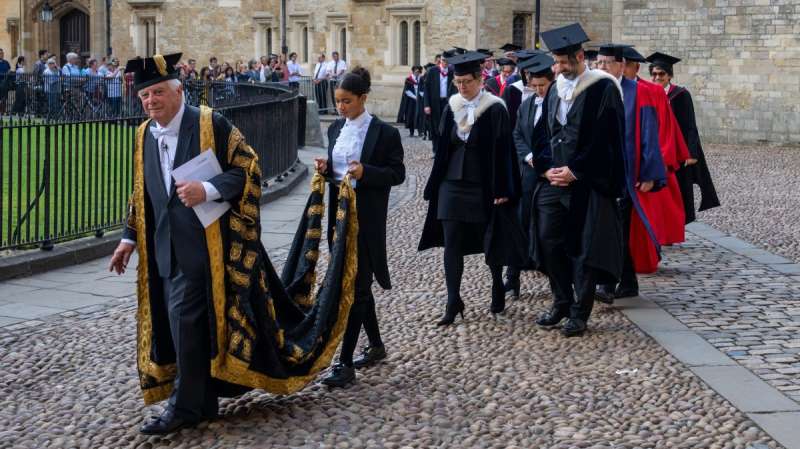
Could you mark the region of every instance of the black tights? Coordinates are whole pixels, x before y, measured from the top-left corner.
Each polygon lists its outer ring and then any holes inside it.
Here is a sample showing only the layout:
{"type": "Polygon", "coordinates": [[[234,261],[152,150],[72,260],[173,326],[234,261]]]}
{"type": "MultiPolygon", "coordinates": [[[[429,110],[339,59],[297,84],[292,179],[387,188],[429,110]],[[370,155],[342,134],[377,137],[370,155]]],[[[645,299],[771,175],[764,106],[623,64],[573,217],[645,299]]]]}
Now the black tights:
{"type": "MultiPolygon", "coordinates": [[[[460,290],[464,265],[464,249],[467,245],[466,238],[470,235],[481,235],[486,224],[480,223],[472,223],[449,220],[442,220],[444,235],[444,264],[446,284],[448,295],[448,304],[455,304],[461,301],[460,290]]],[[[492,289],[503,289],[502,273],[502,266],[489,266],[492,277],[492,289]]]]}
{"type": "Polygon", "coordinates": [[[374,297],[370,294],[369,298],[360,299],[352,305],[346,329],[343,338],[342,346],[339,361],[348,366],[353,366],[353,358],[362,324],[368,339],[369,345],[373,347],[383,346],[380,334],[377,317],[374,297]]]}

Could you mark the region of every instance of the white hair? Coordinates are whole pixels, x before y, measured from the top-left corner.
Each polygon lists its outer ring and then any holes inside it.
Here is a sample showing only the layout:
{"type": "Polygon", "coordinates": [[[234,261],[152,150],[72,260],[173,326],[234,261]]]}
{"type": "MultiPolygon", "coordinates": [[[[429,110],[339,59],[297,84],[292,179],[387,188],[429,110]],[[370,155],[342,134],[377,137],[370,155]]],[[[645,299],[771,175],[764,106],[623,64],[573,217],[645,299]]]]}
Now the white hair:
{"type": "Polygon", "coordinates": [[[66,54],[66,59],[68,60],[76,58],[77,58],[80,56],[76,53],[74,52],[70,52],[66,54]]]}
{"type": "Polygon", "coordinates": [[[182,82],[178,79],[169,79],[171,80],[167,80],[168,86],[174,90],[175,91],[177,91],[179,87],[182,87],[182,82]]]}

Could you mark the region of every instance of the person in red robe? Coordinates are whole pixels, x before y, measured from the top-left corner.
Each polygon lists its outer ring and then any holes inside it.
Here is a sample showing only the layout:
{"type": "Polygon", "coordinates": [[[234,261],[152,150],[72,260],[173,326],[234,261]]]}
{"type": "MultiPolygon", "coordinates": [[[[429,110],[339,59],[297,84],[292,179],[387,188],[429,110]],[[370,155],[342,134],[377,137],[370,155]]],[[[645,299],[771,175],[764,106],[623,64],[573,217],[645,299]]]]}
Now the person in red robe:
{"type": "Polygon", "coordinates": [[[500,74],[493,78],[486,79],[484,86],[487,91],[498,97],[502,97],[506,87],[507,86],[517,81],[520,78],[514,74],[516,63],[512,60],[508,58],[501,58],[496,61],[501,68],[500,74]]]}

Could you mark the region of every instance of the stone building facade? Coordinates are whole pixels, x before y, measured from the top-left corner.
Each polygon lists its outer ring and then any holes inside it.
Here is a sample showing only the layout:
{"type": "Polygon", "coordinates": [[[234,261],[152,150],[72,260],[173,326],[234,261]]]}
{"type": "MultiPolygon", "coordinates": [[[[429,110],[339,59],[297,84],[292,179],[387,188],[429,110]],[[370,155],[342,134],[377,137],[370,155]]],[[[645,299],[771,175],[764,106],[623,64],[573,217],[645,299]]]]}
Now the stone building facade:
{"type": "MultiPolygon", "coordinates": [[[[685,60],[676,66],[676,81],[689,87],[693,94],[704,139],[722,142],[749,142],[800,143],[800,41],[800,2],[793,0],[679,0],[668,2],[646,0],[541,0],[541,30],[577,21],[583,24],[595,44],[612,40],[634,44],[644,53],[660,49],[685,60]]],[[[429,62],[436,54],[451,46],[496,48],[508,41],[533,46],[535,2],[530,0],[287,0],[287,43],[290,51],[296,51],[307,75],[311,73],[318,54],[338,50],[350,65],[361,64],[373,71],[374,84],[370,109],[388,119],[395,115],[402,81],[412,64],[429,62]]],[[[38,23],[37,14],[44,0],[8,0],[23,5],[16,17],[0,17],[8,24],[16,20],[19,52],[34,57],[37,48],[47,47],[58,55],[79,44],[82,55],[105,55],[108,46],[123,61],[134,55],[183,51],[186,58],[195,58],[203,65],[212,54],[222,61],[246,60],[280,50],[280,0],[51,0],[57,18],[50,24],[38,23]],[[74,28],[76,23],[86,23],[85,33],[64,43],[64,27],[74,28]]],[[[6,37],[0,31],[0,46],[6,37]]]]}

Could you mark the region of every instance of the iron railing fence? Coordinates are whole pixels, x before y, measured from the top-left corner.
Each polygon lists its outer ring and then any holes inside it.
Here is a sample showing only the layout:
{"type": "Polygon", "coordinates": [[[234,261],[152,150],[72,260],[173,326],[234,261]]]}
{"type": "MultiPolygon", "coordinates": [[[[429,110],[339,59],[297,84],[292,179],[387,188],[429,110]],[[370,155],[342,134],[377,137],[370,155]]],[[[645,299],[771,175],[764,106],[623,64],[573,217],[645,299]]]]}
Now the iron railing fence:
{"type": "MultiPolygon", "coordinates": [[[[132,101],[121,103],[116,116],[104,117],[109,108],[76,116],[44,117],[35,114],[6,114],[0,117],[0,250],[36,246],[49,250],[55,242],[90,235],[102,236],[105,231],[123,224],[132,182],[132,154],[136,128],[145,118],[140,107],[132,101]]],[[[280,181],[298,160],[297,151],[302,142],[300,134],[305,128],[304,98],[297,91],[281,85],[261,84],[238,84],[231,86],[224,82],[184,82],[188,104],[209,104],[239,128],[259,156],[263,179],[280,181]]]]}

